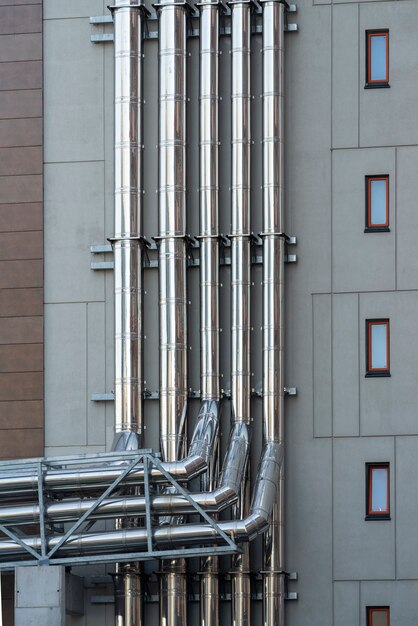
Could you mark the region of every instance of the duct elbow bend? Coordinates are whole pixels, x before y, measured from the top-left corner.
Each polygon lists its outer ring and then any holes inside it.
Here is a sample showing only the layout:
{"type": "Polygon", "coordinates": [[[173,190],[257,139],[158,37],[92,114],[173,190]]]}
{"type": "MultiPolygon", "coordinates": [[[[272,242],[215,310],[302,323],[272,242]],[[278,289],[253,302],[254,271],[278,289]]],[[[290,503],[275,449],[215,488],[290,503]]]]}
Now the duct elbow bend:
{"type": "Polygon", "coordinates": [[[221,486],[213,491],[195,495],[194,497],[198,504],[204,508],[208,512],[212,514],[218,514],[236,502],[238,498],[238,492],[230,487],[225,486],[221,486]]]}
{"type": "Polygon", "coordinates": [[[212,458],[219,427],[220,413],[220,402],[208,400],[203,402],[200,409],[189,450],[188,456],[181,460],[166,464],[167,470],[176,478],[189,481],[197,477],[207,470],[209,462],[212,458]]]}
{"type": "Polygon", "coordinates": [[[248,541],[252,541],[259,535],[267,531],[269,527],[269,517],[266,516],[264,511],[260,511],[252,512],[244,521],[244,523],[248,541]]]}
{"type": "Polygon", "coordinates": [[[194,456],[201,457],[207,465],[213,456],[214,448],[218,433],[220,417],[220,405],[219,401],[211,400],[204,400],[201,405],[189,450],[189,456],[194,456]]]}
{"type": "Polygon", "coordinates": [[[141,449],[141,433],[131,430],[120,430],[115,433],[114,439],[112,445],[112,451],[117,452],[136,451],[141,449]]]}

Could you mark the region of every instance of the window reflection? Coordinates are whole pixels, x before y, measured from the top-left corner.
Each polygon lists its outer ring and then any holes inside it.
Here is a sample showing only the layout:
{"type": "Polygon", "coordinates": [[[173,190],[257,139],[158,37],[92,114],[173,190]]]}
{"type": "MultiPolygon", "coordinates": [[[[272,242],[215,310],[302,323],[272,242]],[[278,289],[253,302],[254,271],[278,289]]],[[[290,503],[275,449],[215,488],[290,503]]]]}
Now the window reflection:
{"type": "Polygon", "coordinates": [[[371,489],[372,493],[371,504],[371,512],[387,512],[388,508],[387,495],[387,485],[388,473],[387,468],[371,468],[371,489]]]}
{"type": "Polygon", "coordinates": [[[386,79],[387,68],[386,63],[386,45],[387,35],[371,35],[371,75],[370,77],[372,81],[385,81],[386,79]]]}

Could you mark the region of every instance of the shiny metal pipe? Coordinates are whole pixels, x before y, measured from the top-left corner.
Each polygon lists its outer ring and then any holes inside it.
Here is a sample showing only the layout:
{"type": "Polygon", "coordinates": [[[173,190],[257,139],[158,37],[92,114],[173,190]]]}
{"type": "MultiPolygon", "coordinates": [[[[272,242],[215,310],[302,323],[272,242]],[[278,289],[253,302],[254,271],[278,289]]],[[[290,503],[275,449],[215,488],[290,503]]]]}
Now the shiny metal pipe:
{"type": "MultiPolygon", "coordinates": [[[[188,7],[184,0],[165,0],[157,7],[159,20],[159,298],[160,320],[160,436],[163,461],[176,461],[184,454],[186,447],[186,424],[188,391],[187,366],[187,306],[186,249],[186,85],[187,29],[186,22],[188,7]]],[[[185,561],[163,561],[160,582],[160,626],[179,626],[187,622],[187,583],[185,561]]]]}
{"type": "MultiPolygon", "coordinates": [[[[231,203],[232,207],[231,256],[231,296],[232,300],[231,321],[231,402],[232,422],[250,423],[251,408],[250,327],[251,248],[250,205],[250,170],[251,130],[250,105],[251,101],[250,80],[251,26],[252,4],[248,1],[239,0],[230,4],[232,17],[232,85],[231,89],[232,95],[232,168],[231,203]]],[[[249,546],[244,546],[244,553],[232,556],[232,595],[231,606],[233,626],[248,626],[250,622],[250,600],[251,594],[249,552],[249,546]]],[[[243,475],[240,498],[234,509],[234,519],[241,519],[248,515],[249,501],[249,478],[246,468],[243,475]]]]}
{"type": "Polygon", "coordinates": [[[119,437],[124,438],[124,450],[128,441],[131,449],[140,448],[142,433],[142,351],[141,346],[142,324],[142,259],[140,239],[142,235],[142,197],[143,193],[142,166],[143,137],[142,132],[142,33],[144,10],[143,3],[136,0],[116,0],[112,8],[115,28],[114,47],[115,71],[115,163],[114,224],[115,232],[113,240],[114,256],[115,300],[115,423],[116,438],[114,446],[120,449],[119,437]]]}
{"type": "MultiPolygon", "coordinates": [[[[264,241],[263,286],[263,417],[265,439],[282,446],[284,441],[284,239],[284,28],[284,4],[278,0],[261,0],[263,12],[263,94],[263,219],[264,241]]],[[[284,533],[283,515],[284,511],[284,462],[276,489],[272,519],[264,541],[263,606],[263,626],[285,626],[284,596],[285,592],[284,533]]]]}
{"type": "Polygon", "coordinates": [[[219,17],[220,5],[218,0],[199,3],[200,17],[200,145],[200,250],[200,294],[201,300],[200,315],[201,329],[201,388],[202,400],[220,400],[219,343],[219,167],[219,140],[218,119],[219,97],[219,17]]]}
{"type": "Polygon", "coordinates": [[[187,624],[187,587],[186,564],[185,559],[181,559],[174,561],[163,561],[160,576],[160,622],[161,626],[183,626],[187,624]]]}
{"type": "Polygon", "coordinates": [[[139,567],[124,566],[124,570],[113,575],[115,602],[115,626],[124,626],[128,624],[132,626],[136,626],[143,623],[142,606],[142,582],[139,567]]]}
{"type": "Polygon", "coordinates": [[[165,461],[176,461],[184,452],[186,441],[185,429],[188,391],[187,386],[187,305],[186,282],[186,67],[186,26],[187,6],[183,3],[158,4],[159,24],[159,288],[160,310],[160,432],[162,456],[165,461]]]}
{"type": "MultiPolygon", "coordinates": [[[[274,503],[277,483],[279,479],[283,453],[283,446],[272,441],[264,446],[253,494],[249,515],[245,519],[221,522],[218,526],[238,542],[250,541],[268,529],[274,503]]],[[[68,554],[85,555],[117,553],[134,549],[147,550],[147,530],[142,528],[116,530],[75,535],[58,551],[57,556],[68,554]]],[[[195,545],[216,545],[225,542],[215,529],[206,524],[184,524],[177,526],[160,526],[153,530],[153,541],[158,547],[171,548],[195,545]]],[[[12,540],[0,540],[0,558],[5,561],[27,556],[27,552],[17,543],[12,540]]],[[[41,543],[40,537],[26,537],[25,542],[35,549],[40,549],[41,543]]],[[[57,544],[61,536],[47,539],[48,548],[52,548],[57,544]]],[[[182,574],[177,570],[180,579],[182,574]]],[[[183,614],[180,606],[179,611],[183,614]]]]}
{"type": "MultiPolygon", "coordinates": [[[[220,402],[219,329],[219,131],[218,120],[219,98],[219,22],[220,4],[218,0],[207,0],[199,4],[200,18],[200,48],[199,103],[200,137],[199,149],[200,161],[200,188],[199,192],[200,214],[200,347],[201,369],[201,393],[203,402],[212,401],[220,402]]],[[[218,574],[219,568],[218,557],[208,556],[200,561],[200,626],[219,626],[219,587],[218,574]]],[[[217,481],[216,470],[217,464],[214,459],[201,481],[202,491],[214,490],[217,481]]],[[[220,448],[217,439],[215,444],[216,452],[220,448]]],[[[220,490],[224,495],[228,489],[220,490]]]]}
{"type": "MultiPolygon", "coordinates": [[[[114,214],[115,234],[113,239],[114,259],[115,303],[115,434],[113,450],[133,450],[141,448],[143,424],[142,403],[142,252],[141,247],[142,225],[142,199],[143,191],[142,168],[143,137],[142,128],[142,53],[144,7],[142,0],[117,0],[112,8],[114,24],[115,96],[115,207],[114,214]]],[[[142,622],[142,597],[140,592],[141,582],[139,566],[128,564],[117,564],[118,580],[124,596],[124,613],[118,612],[118,603],[115,604],[115,626],[140,626],[142,622]],[[139,593],[132,592],[139,587],[139,593]]],[[[117,527],[123,527],[125,520],[121,519],[117,521],[117,527]]]]}

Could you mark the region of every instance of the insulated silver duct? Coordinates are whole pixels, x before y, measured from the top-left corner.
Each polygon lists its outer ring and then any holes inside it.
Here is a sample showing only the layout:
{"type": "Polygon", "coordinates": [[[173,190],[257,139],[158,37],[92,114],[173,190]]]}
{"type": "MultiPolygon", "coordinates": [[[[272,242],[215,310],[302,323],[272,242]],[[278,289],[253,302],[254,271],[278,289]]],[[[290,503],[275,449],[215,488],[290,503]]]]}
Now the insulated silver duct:
{"type": "MultiPolygon", "coordinates": [[[[159,18],[159,289],[160,331],[160,436],[163,461],[175,461],[184,453],[186,446],[186,421],[188,390],[187,365],[186,199],[186,86],[187,28],[186,22],[188,7],[184,0],[166,0],[156,6],[159,18]]],[[[163,572],[160,577],[160,626],[184,626],[187,618],[186,566],[183,560],[163,562],[163,572]]]]}
{"type": "Polygon", "coordinates": [[[142,262],[141,247],[142,225],[142,196],[143,192],[142,173],[142,28],[144,5],[136,0],[117,0],[112,8],[115,32],[114,41],[115,75],[115,205],[114,215],[115,233],[113,241],[114,255],[115,302],[115,425],[116,436],[113,449],[136,449],[141,447],[142,429],[142,354],[141,344],[142,324],[142,262]]]}
{"type": "MultiPolygon", "coordinates": [[[[142,405],[142,257],[141,248],[142,226],[142,196],[143,192],[142,169],[143,138],[142,133],[142,35],[144,8],[142,0],[116,0],[113,10],[114,28],[115,88],[115,233],[113,241],[114,257],[115,307],[115,435],[113,450],[133,450],[141,448],[143,424],[142,405]]],[[[116,564],[117,573],[114,581],[118,600],[115,604],[115,626],[140,626],[142,622],[142,605],[141,580],[139,566],[132,564],[116,564]],[[132,593],[133,588],[137,589],[137,593],[132,593]]],[[[125,521],[119,518],[116,523],[118,528],[123,528],[125,521]]]]}
{"type": "MultiPolygon", "coordinates": [[[[200,12],[200,58],[199,90],[200,142],[199,146],[200,166],[200,188],[199,192],[200,212],[200,329],[201,394],[203,406],[207,403],[216,405],[219,413],[220,401],[219,339],[219,164],[219,142],[218,119],[219,97],[219,19],[220,5],[219,0],[206,0],[198,5],[200,12]]],[[[219,561],[216,556],[207,556],[200,561],[200,626],[219,626],[219,583],[218,579],[219,561]]],[[[216,483],[216,460],[212,458],[208,471],[202,478],[201,485],[203,491],[213,490],[216,483]]],[[[215,444],[216,454],[219,454],[218,440],[215,444]]]]}
{"type": "MultiPolygon", "coordinates": [[[[284,248],[285,244],[284,225],[284,9],[284,3],[279,0],[261,0],[263,12],[263,139],[263,224],[264,234],[263,291],[263,422],[266,439],[283,447],[284,441],[284,248]]],[[[285,590],[284,545],[284,464],[283,462],[277,487],[272,519],[264,543],[263,606],[263,626],[284,626],[285,620],[284,598],[285,590]]]]}
{"type": "MultiPolygon", "coordinates": [[[[232,117],[231,121],[232,157],[232,175],[231,196],[232,214],[231,245],[231,296],[232,300],[231,323],[231,408],[233,424],[240,423],[250,426],[251,397],[250,340],[251,332],[250,319],[251,253],[250,200],[250,167],[251,133],[250,103],[251,99],[250,81],[251,26],[252,4],[250,0],[238,0],[230,3],[232,16],[232,41],[231,45],[232,61],[232,117]]],[[[232,625],[237,626],[248,626],[250,622],[250,598],[251,588],[249,554],[249,546],[245,545],[243,553],[232,557],[232,625]]],[[[248,514],[248,476],[244,473],[240,500],[235,508],[234,515],[236,519],[241,519],[248,514]]]]}

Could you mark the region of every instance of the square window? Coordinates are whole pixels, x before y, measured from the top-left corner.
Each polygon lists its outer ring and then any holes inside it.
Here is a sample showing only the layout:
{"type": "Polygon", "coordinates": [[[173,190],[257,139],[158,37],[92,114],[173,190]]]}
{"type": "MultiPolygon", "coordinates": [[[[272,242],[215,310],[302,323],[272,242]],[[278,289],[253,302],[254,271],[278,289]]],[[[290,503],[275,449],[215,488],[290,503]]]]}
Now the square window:
{"type": "Polygon", "coordinates": [[[390,607],[367,607],[367,626],[390,626],[390,607]]]}
{"type": "Polygon", "coordinates": [[[389,87],[389,32],[386,28],[385,30],[374,30],[366,31],[366,88],[370,88],[389,87]]]}
{"type": "Polygon", "coordinates": [[[389,232],[389,175],[377,175],[375,176],[366,176],[366,223],[365,232],[389,232]]]}
{"type": "Polygon", "coordinates": [[[366,377],[390,377],[390,338],[389,319],[370,319],[366,321],[366,377]]]}
{"type": "Polygon", "coordinates": [[[390,478],[389,463],[368,463],[366,466],[366,520],[377,519],[390,520],[390,478]]]}

